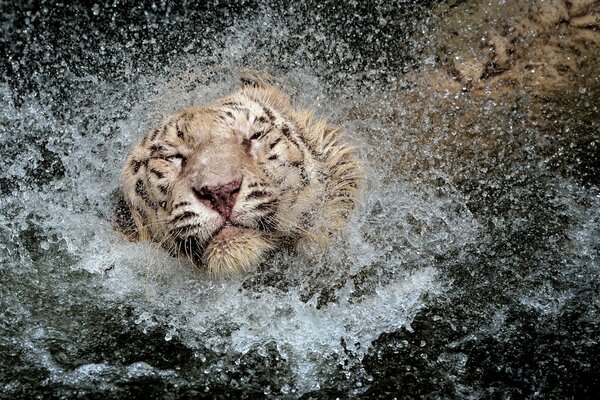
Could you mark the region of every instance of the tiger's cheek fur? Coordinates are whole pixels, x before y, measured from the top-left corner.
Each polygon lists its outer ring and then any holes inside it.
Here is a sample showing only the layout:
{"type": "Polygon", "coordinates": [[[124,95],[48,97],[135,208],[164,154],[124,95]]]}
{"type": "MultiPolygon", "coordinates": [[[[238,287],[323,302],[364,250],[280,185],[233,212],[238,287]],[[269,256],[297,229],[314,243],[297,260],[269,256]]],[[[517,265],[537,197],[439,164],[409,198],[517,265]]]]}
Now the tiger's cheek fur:
{"type": "Polygon", "coordinates": [[[302,239],[323,242],[340,228],[353,207],[362,178],[362,174],[352,150],[341,142],[340,130],[321,121],[314,121],[311,113],[297,111],[291,107],[289,98],[276,88],[262,82],[242,89],[235,93],[206,106],[188,109],[168,119],[163,125],[147,134],[132,150],[123,169],[123,196],[132,216],[135,234],[129,236],[137,240],[158,242],[172,253],[191,259],[193,263],[216,276],[229,276],[252,269],[280,244],[288,244],[302,239]],[[227,202],[230,211],[223,214],[227,202]],[[226,186],[231,192],[222,192],[226,186]]]}

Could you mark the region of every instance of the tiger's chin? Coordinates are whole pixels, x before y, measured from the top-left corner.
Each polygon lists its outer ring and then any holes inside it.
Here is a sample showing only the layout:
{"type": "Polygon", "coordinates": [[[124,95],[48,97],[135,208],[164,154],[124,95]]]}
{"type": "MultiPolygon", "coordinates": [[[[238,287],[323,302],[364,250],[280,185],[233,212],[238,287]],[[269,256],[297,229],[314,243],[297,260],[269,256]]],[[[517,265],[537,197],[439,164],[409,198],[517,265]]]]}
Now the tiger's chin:
{"type": "Polygon", "coordinates": [[[229,277],[255,269],[265,258],[268,253],[275,248],[275,244],[265,233],[250,229],[238,227],[230,226],[222,229],[211,239],[204,252],[203,257],[203,263],[206,267],[209,275],[216,277],[229,277]]]}

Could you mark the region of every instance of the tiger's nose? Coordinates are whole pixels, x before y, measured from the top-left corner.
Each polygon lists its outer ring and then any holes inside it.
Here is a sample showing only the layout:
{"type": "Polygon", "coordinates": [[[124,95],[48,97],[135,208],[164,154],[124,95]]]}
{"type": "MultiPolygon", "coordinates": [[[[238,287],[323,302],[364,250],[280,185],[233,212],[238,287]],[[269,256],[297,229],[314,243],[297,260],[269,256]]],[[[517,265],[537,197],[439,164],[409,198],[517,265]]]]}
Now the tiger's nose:
{"type": "Polygon", "coordinates": [[[235,204],[241,185],[241,180],[237,180],[223,185],[215,186],[203,186],[199,189],[194,188],[194,193],[200,202],[216,211],[226,219],[228,219],[231,215],[232,210],[235,204]]]}

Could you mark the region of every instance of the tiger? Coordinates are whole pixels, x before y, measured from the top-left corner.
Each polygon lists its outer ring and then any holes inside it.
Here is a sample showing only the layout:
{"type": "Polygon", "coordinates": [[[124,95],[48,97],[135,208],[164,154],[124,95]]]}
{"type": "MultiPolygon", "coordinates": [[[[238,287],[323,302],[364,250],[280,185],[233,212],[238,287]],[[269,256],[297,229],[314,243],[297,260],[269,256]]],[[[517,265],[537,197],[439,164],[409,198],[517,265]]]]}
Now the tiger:
{"type": "Polygon", "coordinates": [[[309,248],[313,245],[321,248],[342,230],[355,207],[364,178],[355,147],[345,141],[342,129],[314,116],[314,111],[293,108],[290,97],[271,80],[256,74],[243,76],[241,86],[231,94],[204,105],[188,108],[174,114],[156,128],[149,131],[130,151],[123,166],[119,201],[114,212],[117,229],[132,241],[158,243],[173,256],[188,259],[193,266],[217,278],[227,278],[255,269],[275,251],[284,247],[309,248]]]}

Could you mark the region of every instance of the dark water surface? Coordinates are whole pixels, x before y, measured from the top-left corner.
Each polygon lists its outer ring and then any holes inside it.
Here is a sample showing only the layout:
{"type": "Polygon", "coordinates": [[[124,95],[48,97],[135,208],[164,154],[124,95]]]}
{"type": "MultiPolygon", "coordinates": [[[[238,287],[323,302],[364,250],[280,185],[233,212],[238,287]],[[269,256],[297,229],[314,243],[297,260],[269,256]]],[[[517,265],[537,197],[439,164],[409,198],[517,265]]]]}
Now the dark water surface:
{"type": "Polygon", "coordinates": [[[600,201],[598,159],[600,140],[600,81],[591,71],[560,91],[539,92],[523,89],[497,98],[423,93],[404,78],[443,58],[434,42],[438,1],[314,2],[253,1],[190,3],[109,1],[86,4],[0,1],[2,59],[0,134],[0,398],[433,398],[594,398],[600,390],[600,201]],[[305,257],[282,252],[256,273],[229,281],[209,281],[152,246],[125,242],[107,223],[122,162],[130,146],[151,126],[178,109],[219,97],[235,87],[241,67],[266,69],[281,78],[296,100],[343,126],[359,148],[369,182],[347,233],[327,253],[305,257]]]}

